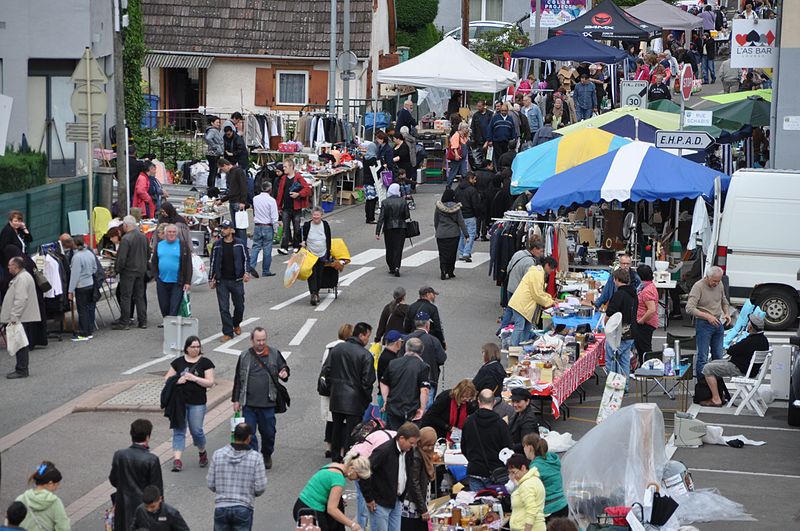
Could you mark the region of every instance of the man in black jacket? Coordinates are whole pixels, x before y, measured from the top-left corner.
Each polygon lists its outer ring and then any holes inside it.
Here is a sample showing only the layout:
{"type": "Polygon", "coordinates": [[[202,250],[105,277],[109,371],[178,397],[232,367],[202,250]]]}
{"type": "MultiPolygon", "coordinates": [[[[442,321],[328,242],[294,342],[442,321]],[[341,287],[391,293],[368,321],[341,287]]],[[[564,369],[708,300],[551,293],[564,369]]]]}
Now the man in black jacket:
{"type": "Polygon", "coordinates": [[[226,158],[236,164],[246,172],[249,167],[249,156],[244,137],[238,133],[234,124],[231,120],[226,120],[223,125],[223,134],[224,154],[226,158]]]}
{"type": "Polygon", "coordinates": [[[459,259],[467,262],[472,262],[471,256],[473,244],[475,240],[477,228],[477,220],[482,212],[482,207],[480,195],[476,187],[477,181],[476,175],[472,172],[468,172],[465,180],[461,181],[455,193],[455,200],[462,205],[461,209],[468,232],[469,237],[466,239],[461,235],[459,236],[458,251],[458,255],[459,259]]]}
{"type": "Polygon", "coordinates": [[[411,468],[412,458],[412,450],[416,445],[420,436],[419,428],[413,423],[407,421],[398,429],[395,437],[376,448],[370,456],[370,461],[372,474],[369,479],[358,482],[370,513],[370,529],[377,531],[387,530],[399,530],[401,522],[402,499],[406,491],[407,481],[407,471],[411,468]]]}
{"type": "Polygon", "coordinates": [[[486,102],[482,100],[477,102],[477,112],[472,116],[471,123],[471,137],[473,149],[480,149],[485,152],[488,145],[489,125],[492,119],[494,113],[490,110],[486,109],[486,102]]]}
{"type": "Polygon", "coordinates": [[[390,362],[380,382],[381,395],[385,398],[385,410],[387,414],[387,429],[396,429],[407,421],[415,421],[421,419],[426,409],[430,385],[430,366],[422,359],[423,345],[419,338],[412,338],[405,344],[406,350],[405,355],[390,362]]]}
{"type": "Polygon", "coordinates": [[[147,317],[145,276],[150,255],[150,248],[146,237],[140,230],[135,218],[129,215],[124,217],[122,229],[124,233],[120,243],[115,264],[115,269],[119,276],[120,302],[121,313],[119,321],[113,323],[112,330],[127,330],[131,327],[132,312],[135,305],[139,327],[144,329],[147,324],[147,317]]]}
{"type": "Polygon", "coordinates": [[[491,204],[493,199],[499,190],[502,182],[501,176],[494,171],[493,165],[490,162],[486,167],[475,171],[477,177],[476,188],[479,194],[481,207],[478,219],[478,226],[476,232],[476,238],[479,233],[481,241],[488,241],[487,233],[488,229],[491,225],[491,204]]]}
{"type": "Polygon", "coordinates": [[[218,200],[219,204],[228,200],[230,209],[230,216],[236,228],[235,233],[237,238],[245,242],[247,242],[246,229],[236,227],[236,212],[246,210],[248,205],[248,182],[245,170],[235,166],[228,160],[224,158],[219,158],[218,165],[222,172],[226,173],[227,194],[218,200]]]}
{"type": "Polygon", "coordinates": [[[443,327],[437,306],[434,304],[439,293],[432,286],[425,286],[419,289],[419,299],[410,305],[406,314],[404,321],[404,329],[406,333],[410,333],[416,329],[415,321],[418,313],[423,312],[429,315],[430,319],[430,328],[429,333],[439,340],[443,349],[446,350],[446,344],[443,332],[443,327]]]}
{"type": "Polygon", "coordinates": [[[116,489],[115,498],[115,508],[114,531],[130,531],[137,507],[142,503],[143,490],[150,485],[156,486],[159,490],[163,489],[163,484],[159,459],[155,454],[149,452],[149,443],[152,430],[152,423],[145,419],[137,419],[131,424],[130,433],[133,444],[128,448],[119,450],[114,453],[109,481],[116,489]]]}
{"type": "Polygon", "coordinates": [[[368,323],[360,322],[354,326],[352,337],[332,348],[322,370],[330,388],[330,410],[332,415],[331,453],[333,462],[341,462],[344,454],[351,445],[350,435],[356,425],[360,422],[366,408],[371,403],[373,387],[376,379],[373,356],[365,347],[369,342],[372,328],[368,323]]]}
{"type": "Polygon", "coordinates": [[[414,321],[415,330],[407,335],[405,344],[403,345],[402,352],[405,353],[405,349],[409,341],[413,338],[417,338],[422,342],[423,348],[421,355],[422,360],[430,366],[430,380],[429,378],[430,389],[427,402],[424,406],[424,409],[428,409],[433,402],[438,389],[438,384],[441,368],[447,360],[447,355],[439,339],[434,336],[430,333],[431,323],[431,318],[426,312],[422,311],[415,314],[414,321]]]}
{"type": "Polygon", "coordinates": [[[178,510],[164,502],[160,489],[156,486],[150,485],[143,490],[142,497],[142,503],[137,509],[135,515],[132,529],[136,530],[161,531],[189,531],[189,527],[178,510]]]}
{"type": "Polygon", "coordinates": [[[499,457],[499,452],[505,448],[511,448],[513,444],[508,426],[498,414],[493,411],[494,401],[494,396],[491,390],[485,389],[478,394],[478,410],[467,418],[462,432],[461,445],[462,453],[468,461],[467,471],[470,491],[477,492],[491,485],[490,477],[494,469],[504,466],[499,457]]]}
{"type": "Polygon", "coordinates": [[[539,433],[539,422],[534,408],[531,404],[531,394],[527,389],[519,388],[514,388],[511,394],[511,403],[515,412],[509,420],[509,429],[511,433],[513,448],[516,452],[523,453],[523,448],[522,441],[523,437],[529,433],[539,433]]]}

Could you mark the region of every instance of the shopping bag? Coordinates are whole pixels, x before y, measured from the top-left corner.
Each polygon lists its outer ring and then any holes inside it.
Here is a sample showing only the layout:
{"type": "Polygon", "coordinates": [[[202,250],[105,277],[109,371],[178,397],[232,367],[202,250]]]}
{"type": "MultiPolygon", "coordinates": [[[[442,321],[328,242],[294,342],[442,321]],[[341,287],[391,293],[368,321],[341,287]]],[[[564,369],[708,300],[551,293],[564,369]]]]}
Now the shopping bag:
{"type": "Polygon", "coordinates": [[[319,258],[315,254],[311,253],[304,249],[302,249],[298,252],[306,252],[302,263],[300,267],[300,271],[298,277],[301,280],[307,280],[311,275],[313,271],[313,268],[319,258]]]}
{"type": "Polygon", "coordinates": [[[283,234],[283,227],[281,224],[274,233],[273,244],[278,245],[279,245],[282,240],[283,234]]]}
{"type": "Polygon", "coordinates": [[[235,442],[234,441],[234,431],[236,427],[240,424],[245,422],[245,420],[241,412],[242,411],[237,411],[230,420],[231,438],[231,443],[235,442]]]}
{"type": "Polygon", "coordinates": [[[609,372],[607,377],[604,391],[597,417],[597,423],[601,422],[621,408],[625,389],[626,379],[625,375],[613,372],[609,372]]]}
{"type": "Polygon", "coordinates": [[[27,337],[23,325],[19,322],[14,323],[9,323],[6,328],[6,342],[9,355],[14,356],[19,351],[29,345],[27,337]]]}
{"type": "Polygon", "coordinates": [[[393,182],[393,175],[391,171],[385,170],[381,172],[382,184],[383,182],[384,187],[388,188],[393,182]]]}
{"type": "Polygon", "coordinates": [[[335,260],[344,260],[348,261],[351,259],[351,255],[343,239],[341,238],[332,238],[331,241],[330,256],[335,260]]]}
{"type": "Polygon", "coordinates": [[[381,344],[377,342],[373,342],[369,349],[368,349],[373,356],[374,360],[374,368],[377,372],[378,363],[380,355],[382,351],[381,344]]]}
{"type": "Polygon", "coordinates": [[[190,296],[188,292],[184,292],[179,309],[178,315],[181,317],[191,317],[191,309],[190,296]]]}
{"type": "Polygon", "coordinates": [[[238,230],[243,229],[247,229],[249,226],[249,219],[248,214],[246,210],[240,210],[235,212],[234,223],[236,229],[238,230]]]}
{"type": "Polygon", "coordinates": [[[204,284],[208,282],[208,271],[204,262],[198,255],[192,254],[192,264],[193,270],[191,284],[196,286],[204,284]]]}

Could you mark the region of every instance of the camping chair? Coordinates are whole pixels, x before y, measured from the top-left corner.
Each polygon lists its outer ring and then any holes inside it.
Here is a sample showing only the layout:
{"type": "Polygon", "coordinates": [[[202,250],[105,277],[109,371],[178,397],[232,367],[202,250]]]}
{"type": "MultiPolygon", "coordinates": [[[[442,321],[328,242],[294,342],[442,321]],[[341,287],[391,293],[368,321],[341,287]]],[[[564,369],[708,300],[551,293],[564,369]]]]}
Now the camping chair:
{"type": "Polygon", "coordinates": [[[731,408],[738,397],[740,399],[740,403],[735,412],[735,415],[739,415],[745,407],[752,410],[761,417],[765,415],[768,405],[761,397],[758,392],[761,385],[770,367],[773,350],[771,349],[765,351],[755,351],[752,357],[747,372],[745,376],[731,378],[731,382],[736,384],[736,390],[730,401],[725,406],[731,408]],[[760,370],[754,379],[749,377],[752,370],[753,366],[761,364],[760,370]]]}
{"type": "Polygon", "coordinates": [[[668,332],[666,336],[666,342],[670,348],[674,347],[675,340],[679,341],[680,350],[682,354],[686,350],[691,350],[696,351],[697,347],[696,342],[696,336],[680,336],[672,334],[668,332]]]}
{"type": "Polygon", "coordinates": [[[93,209],[92,222],[92,227],[96,241],[100,241],[104,235],[108,232],[108,226],[112,218],[111,212],[107,208],[98,206],[93,209]]]}

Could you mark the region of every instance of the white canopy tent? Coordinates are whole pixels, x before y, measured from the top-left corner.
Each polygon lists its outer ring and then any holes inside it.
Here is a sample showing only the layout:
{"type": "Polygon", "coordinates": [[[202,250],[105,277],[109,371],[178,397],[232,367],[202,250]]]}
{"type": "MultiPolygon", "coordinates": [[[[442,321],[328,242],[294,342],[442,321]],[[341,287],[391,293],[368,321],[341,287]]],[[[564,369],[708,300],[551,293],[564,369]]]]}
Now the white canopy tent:
{"type": "Polygon", "coordinates": [[[441,42],[420,55],[392,67],[378,71],[376,80],[380,83],[439,88],[454,90],[497,93],[504,90],[510,85],[515,85],[518,79],[515,73],[495,65],[473,53],[452,38],[444,38],[441,42]]]}
{"type": "Polygon", "coordinates": [[[641,20],[650,23],[657,24],[665,30],[675,30],[690,31],[695,29],[702,28],[703,23],[702,19],[662,0],[647,0],[635,6],[625,9],[628,13],[641,20]]]}

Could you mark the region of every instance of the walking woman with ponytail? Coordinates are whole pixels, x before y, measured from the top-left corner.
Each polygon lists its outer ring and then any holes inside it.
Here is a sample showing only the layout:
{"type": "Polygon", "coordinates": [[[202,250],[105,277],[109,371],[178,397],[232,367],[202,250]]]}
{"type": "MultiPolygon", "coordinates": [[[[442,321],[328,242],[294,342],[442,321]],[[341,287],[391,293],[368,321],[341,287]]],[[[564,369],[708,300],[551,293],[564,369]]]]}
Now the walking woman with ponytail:
{"type": "Polygon", "coordinates": [[[28,482],[34,485],[16,499],[27,507],[27,514],[20,527],[30,531],[70,531],[70,522],[62,502],[54,492],[59,488],[62,477],[61,473],[52,462],[43,461],[35,470],[28,482]]]}
{"type": "Polygon", "coordinates": [[[379,320],[375,338],[376,342],[381,343],[382,338],[390,331],[395,330],[405,335],[404,328],[404,322],[409,306],[405,304],[406,290],[402,287],[396,287],[393,293],[393,301],[389,303],[384,307],[379,320]]]}

